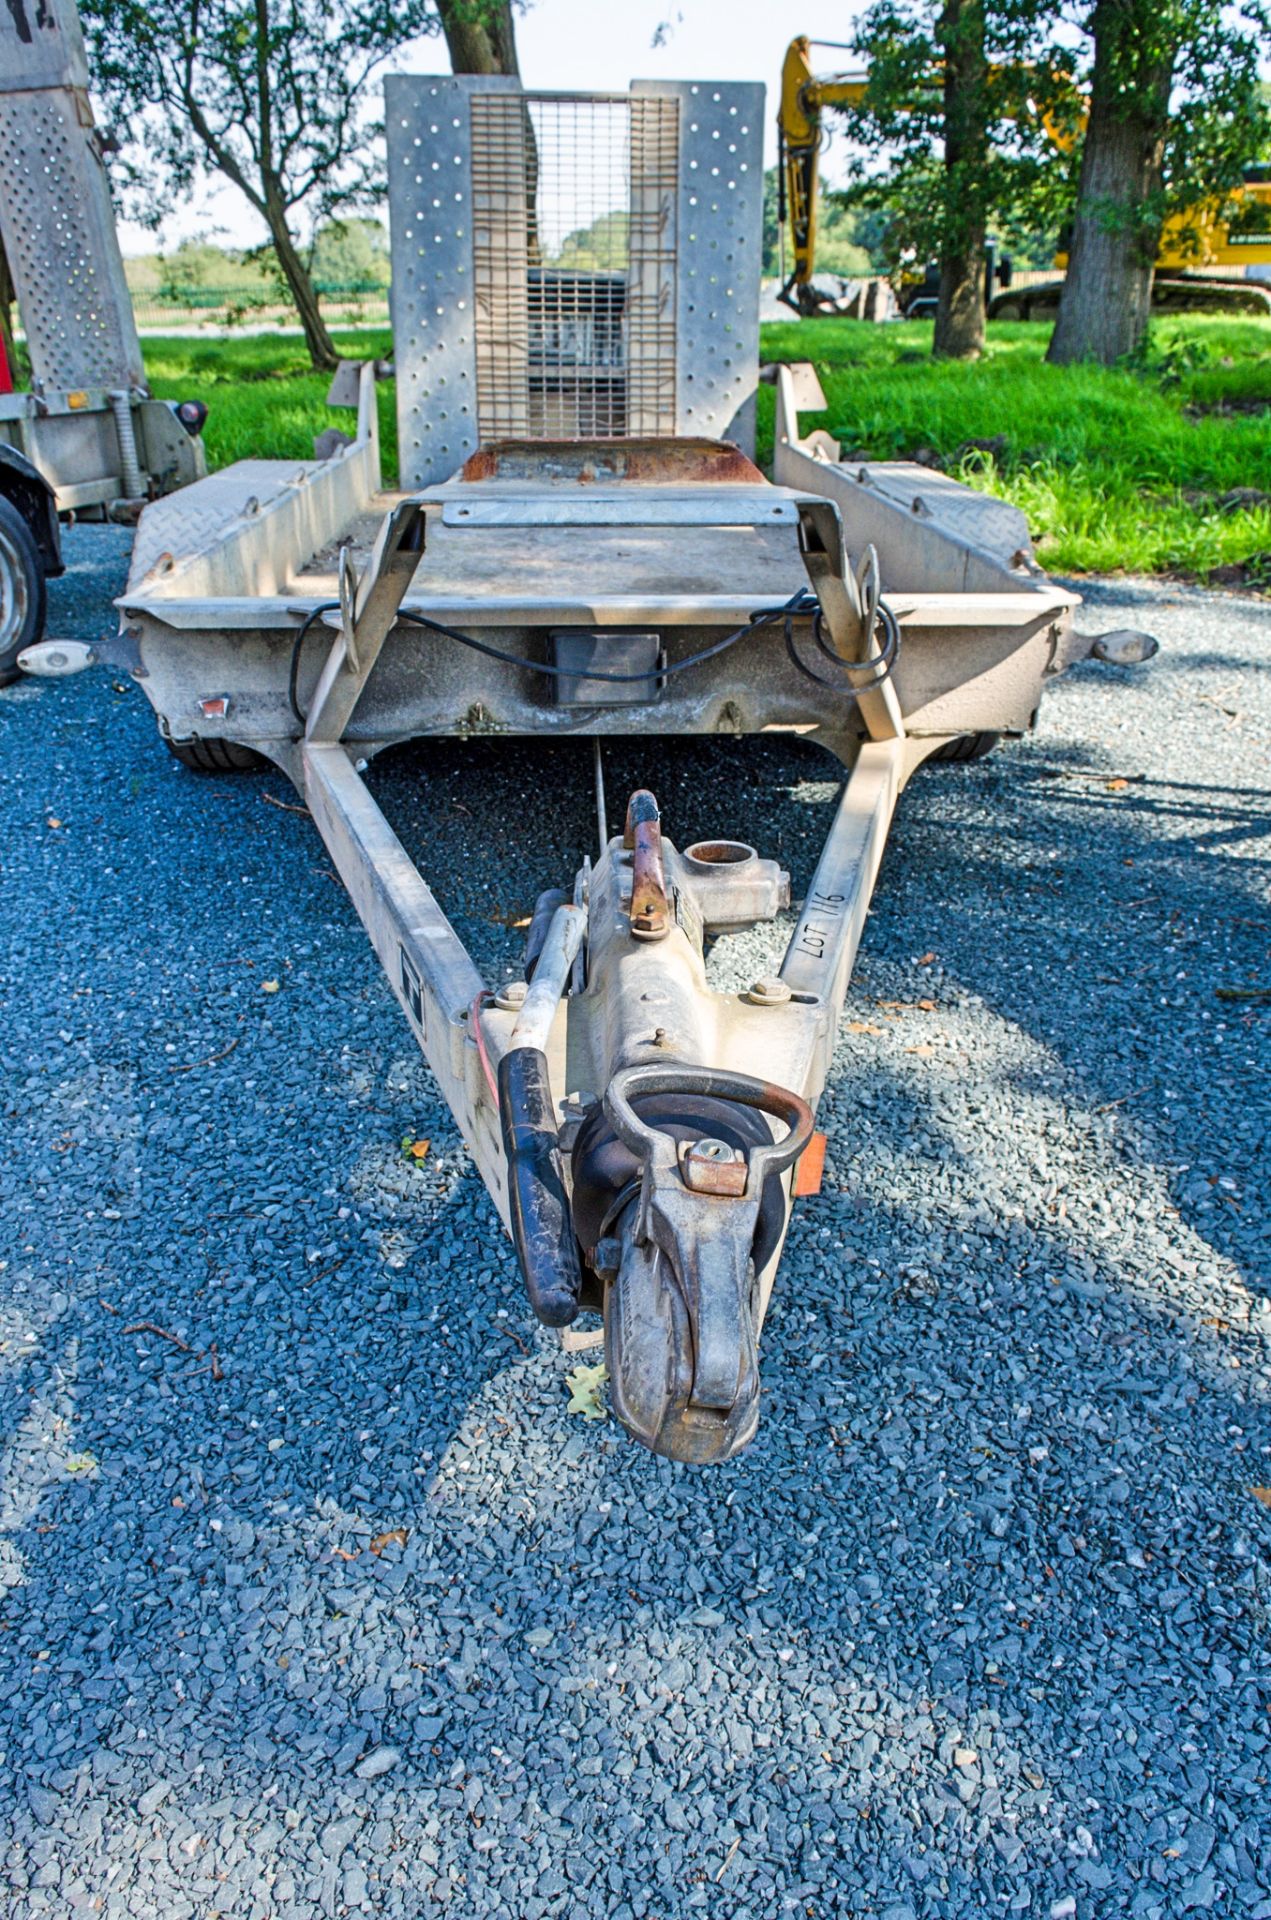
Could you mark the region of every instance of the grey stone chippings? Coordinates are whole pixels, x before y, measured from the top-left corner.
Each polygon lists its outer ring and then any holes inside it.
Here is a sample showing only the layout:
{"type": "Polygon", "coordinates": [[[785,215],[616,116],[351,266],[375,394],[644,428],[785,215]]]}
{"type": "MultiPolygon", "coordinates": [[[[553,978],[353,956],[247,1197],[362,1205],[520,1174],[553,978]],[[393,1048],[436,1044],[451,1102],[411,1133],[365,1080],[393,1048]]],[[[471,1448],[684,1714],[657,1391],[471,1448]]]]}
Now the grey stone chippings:
{"type": "MultiPolygon", "coordinates": [[[[1270,1512],[1249,1491],[1270,1484],[1266,1007],[1216,993],[1267,985],[1271,607],[1172,585],[1083,583],[1085,626],[1150,628],[1164,649],[1146,669],[1085,665],[1048,692],[1037,736],[968,767],[920,772],[900,802],[820,1118],[830,1141],[824,1194],[798,1207],[764,1337],[765,1417],[753,1449],[727,1469],[695,1474],[566,1415],[568,1357],[531,1320],[500,1225],[308,820],[264,801],[293,798],[279,774],[203,780],[169,763],[138,690],[109,670],[0,692],[4,1156],[0,1177],[0,1813],[7,1916],[477,1916],[511,1920],[884,1916],[1271,1920],[1271,1739],[1266,1714],[1270,1512]],[[432,1143],[417,1165],[400,1152],[407,1132],[432,1143]]],[[[594,844],[586,744],[424,742],[372,767],[370,783],[492,985],[521,969],[514,922],[594,844]]],[[[611,802],[647,780],[674,838],[743,837],[786,863],[801,896],[834,807],[835,770],[811,745],[771,738],[616,742],[605,749],[611,802]]],[[[51,632],[92,639],[112,625],[128,536],[79,528],[52,596],[51,632]]],[[[717,941],[710,975],[733,988],[773,969],[787,925],[717,941]]]]}

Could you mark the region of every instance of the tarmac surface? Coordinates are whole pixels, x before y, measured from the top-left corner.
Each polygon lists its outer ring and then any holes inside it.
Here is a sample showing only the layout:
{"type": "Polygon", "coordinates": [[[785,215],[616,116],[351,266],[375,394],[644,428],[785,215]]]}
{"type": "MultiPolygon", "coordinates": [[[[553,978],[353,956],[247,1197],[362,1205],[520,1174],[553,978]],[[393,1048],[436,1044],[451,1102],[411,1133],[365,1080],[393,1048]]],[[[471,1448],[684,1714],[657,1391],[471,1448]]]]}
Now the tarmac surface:
{"type": "MultiPolygon", "coordinates": [[[[201,779],[168,760],[139,689],[107,670],[0,692],[4,1163],[0,1175],[0,1827],[5,1915],[290,1920],[337,1914],[802,1920],[1271,1916],[1271,1467],[1268,1179],[1271,791],[1271,605],[1157,582],[1086,583],[1085,627],[1146,626],[1164,650],[1144,669],[1084,665],[1047,694],[1037,735],[970,767],[921,772],[900,802],[820,1118],[830,1137],[824,1194],[798,1207],[764,1338],[765,1413],[754,1447],[724,1470],[676,1469],[567,1409],[570,1360],[528,1314],[509,1246],[312,829],[280,775],[201,779]]],[[[370,781],[490,979],[517,971],[518,919],[542,886],[566,882],[593,836],[589,763],[582,747],[429,742],[386,758],[370,781]]],[[[797,743],[656,741],[609,751],[610,797],[647,780],[675,837],[745,836],[807,883],[837,792],[834,766],[797,743]]],[[[92,639],[110,627],[128,536],[83,527],[52,590],[51,633],[92,639]]],[[[780,937],[718,943],[717,977],[749,974],[780,937]]]]}

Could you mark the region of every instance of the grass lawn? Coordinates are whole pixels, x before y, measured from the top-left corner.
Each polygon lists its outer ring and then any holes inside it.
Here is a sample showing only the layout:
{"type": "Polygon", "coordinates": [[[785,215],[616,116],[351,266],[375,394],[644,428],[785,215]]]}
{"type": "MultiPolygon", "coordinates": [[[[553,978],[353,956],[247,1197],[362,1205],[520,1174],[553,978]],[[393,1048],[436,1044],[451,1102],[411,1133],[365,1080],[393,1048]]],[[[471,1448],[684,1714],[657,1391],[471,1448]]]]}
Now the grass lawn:
{"type": "MultiPolygon", "coordinates": [[[[351,409],[331,410],[324,404],[331,376],[313,373],[300,335],[263,333],[228,339],[193,340],[177,336],[142,338],[143,353],[153,392],[162,399],[200,398],[210,411],[203,435],[210,467],[216,469],[243,458],[313,459],[313,437],[332,425],[352,433],[355,419],[351,409]]],[[[392,336],[387,327],[334,332],[338,350],[349,359],[392,358],[392,336]]],[[[396,475],[397,457],[394,386],[382,381],[378,387],[383,469],[389,479],[396,475]]]]}
{"type": "MultiPolygon", "coordinates": [[[[846,452],[883,460],[926,450],[960,479],[1015,502],[1027,514],[1043,564],[1056,571],[1172,572],[1207,577],[1214,568],[1243,570],[1245,585],[1271,586],[1271,320],[1190,316],[1158,322],[1142,369],[1049,368],[1042,359],[1049,330],[1039,324],[993,323],[985,359],[973,365],[931,362],[929,322],[878,326],[836,319],[764,325],[761,350],[766,360],[812,359],[829,403],[824,415],[803,417],[839,437],[846,452]]],[[[247,456],[310,457],[314,433],[351,418],[325,408],[326,377],[310,373],[299,337],[257,335],[234,340],[149,339],[143,343],[154,390],[163,397],[200,396],[211,408],[205,438],[213,467],[247,456]]],[[[336,336],[348,357],[390,356],[392,338],[386,329],[365,329],[336,336]]],[[[396,448],[391,385],[379,388],[385,473],[395,472],[396,448]]],[[[760,387],[760,459],[771,454],[773,393],[760,387]]]]}
{"type": "MultiPolygon", "coordinates": [[[[994,323],[987,353],[978,364],[935,363],[929,357],[930,323],[878,327],[832,319],[765,326],[762,351],[768,360],[812,359],[829,403],[824,415],[803,417],[839,437],[844,450],[886,459],[930,449],[957,478],[1010,500],[1027,514],[1042,563],[1057,571],[1207,572],[1216,567],[1245,566],[1262,587],[1271,582],[1271,320],[1188,316],[1156,323],[1143,370],[1046,366],[1043,356],[1050,329],[1038,324],[994,323]],[[1264,494],[1264,504],[1240,505],[1228,497],[1243,489],[1264,494]],[[994,451],[965,450],[970,441],[993,441],[994,451]]],[[[773,394],[761,388],[761,432],[771,446],[773,394]]]]}

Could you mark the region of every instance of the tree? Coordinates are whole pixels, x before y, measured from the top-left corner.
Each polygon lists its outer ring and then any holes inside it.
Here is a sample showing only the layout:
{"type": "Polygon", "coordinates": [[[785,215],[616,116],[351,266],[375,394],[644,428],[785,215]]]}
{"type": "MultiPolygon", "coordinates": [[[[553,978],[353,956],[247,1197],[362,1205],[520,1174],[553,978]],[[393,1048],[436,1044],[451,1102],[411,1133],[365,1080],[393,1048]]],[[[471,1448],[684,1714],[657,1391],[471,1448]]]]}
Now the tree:
{"type": "Polygon", "coordinates": [[[984,0],[944,0],[935,32],[942,60],[944,195],[939,292],[932,351],[937,357],[976,358],[983,352],[986,319],[984,257],[990,208],[988,72],[984,0]]]}
{"type": "Polygon", "coordinates": [[[341,295],[359,294],[386,289],[391,277],[388,237],[382,222],[372,217],[329,221],[316,232],[312,246],[311,271],[315,284],[322,293],[341,295]]]}
{"type": "Polygon", "coordinates": [[[1069,111],[1071,55],[1048,45],[1040,0],[875,0],[859,23],[854,51],[870,63],[863,104],[847,110],[851,136],[860,149],[852,165],[848,199],[885,213],[895,266],[921,264],[933,256],[940,265],[940,292],[932,351],[943,357],[974,358],[983,348],[985,311],[984,252],[988,233],[1006,223],[1040,226],[1052,222],[1063,199],[1068,164],[1046,128],[1069,111]]]}
{"type": "Polygon", "coordinates": [[[520,77],[511,0],[437,0],[437,9],[455,74],[500,74],[520,77]]]}
{"type": "Polygon", "coordinates": [[[1058,365],[1086,359],[1111,364],[1141,346],[1150,314],[1154,266],[1165,218],[1227,195],[1271,133],[1271,117],[1258,83],[1259,52],[1271,22],[1262,0],[1229,6],[1218,0],[1097,0],[1087,22],[1094,49],[1089,105],[1066,277],[1047,359],[1058,365]]]}
{"type": "Polygon", "coordinates": [[[373,199],[381,180],[369,91],[385,60],[412,39],[443,28],[456,71],[517,71],[510,0],[439,0],[436,12],[427,0],[81,0],[95,84],[118,123],[140,128],[128,149],[122,178],[133,210],[155,225],[201,171],[219,172],[236,186],[264,222],[316,369],[337,364],[299,234],[302,222],[312,229],[373,199]]]}
{"type": "Polygon", "coordinates": [[[270,292],[277,298],[277,290],[258,261],[226,250],[205,239],[190,237],[169,254],[157,256],[156,297],[168,304],[190,307],[219,305],[228,293],[242,293],[263,298],[270,292]]]}
{"type": "Polygon", "coordinates": [[[235,185],[266,225],[282,277],[295,304],[314,368],[334,368],[337,359],[298,238],[297,225],[305,215],[314,224],[368,198],[376,171],[367,101],[370,80],[387,56],[431,25],[425,0],[81,0],[95,83],[118,122],[135,121],[142,106],[140,135],[128,148],[125,180],[139,211],[155,225],[177,195],[187,193],[199,171],[218,171],[235,185]]]}

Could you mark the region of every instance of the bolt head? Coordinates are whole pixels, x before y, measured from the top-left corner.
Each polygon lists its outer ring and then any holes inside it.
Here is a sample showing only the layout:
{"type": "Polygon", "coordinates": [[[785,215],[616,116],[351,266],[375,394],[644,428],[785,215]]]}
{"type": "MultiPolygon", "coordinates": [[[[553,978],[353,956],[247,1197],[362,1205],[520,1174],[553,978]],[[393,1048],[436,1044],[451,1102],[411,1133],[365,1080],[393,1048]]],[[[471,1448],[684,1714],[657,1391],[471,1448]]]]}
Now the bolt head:
{"type": "Polygon", "coordinates": [[[745,1153],[716,1138],[706,1137],[693,1142],[684,1142],[679,1150],[682,1179],[690,1191],[721,1197],[737,1197],[744,1193],[748,1172],[745,1153]]]}
{"type": "Polygon", "coordinates": [[[771,976],[762,978],[752,984],[745,997],[753,1004],[764,1006],[773,1006],[788,1003],[792,996],[791,990],[779,977],[771,976]]]}
{"type": "Polygon", "coordinates": [[[504,1011],[517,1011],[523,1006],[528,992],[528,984],[524,981],[511,981],[499,989],[495,996],[495,1006],[504,1011]]]}

